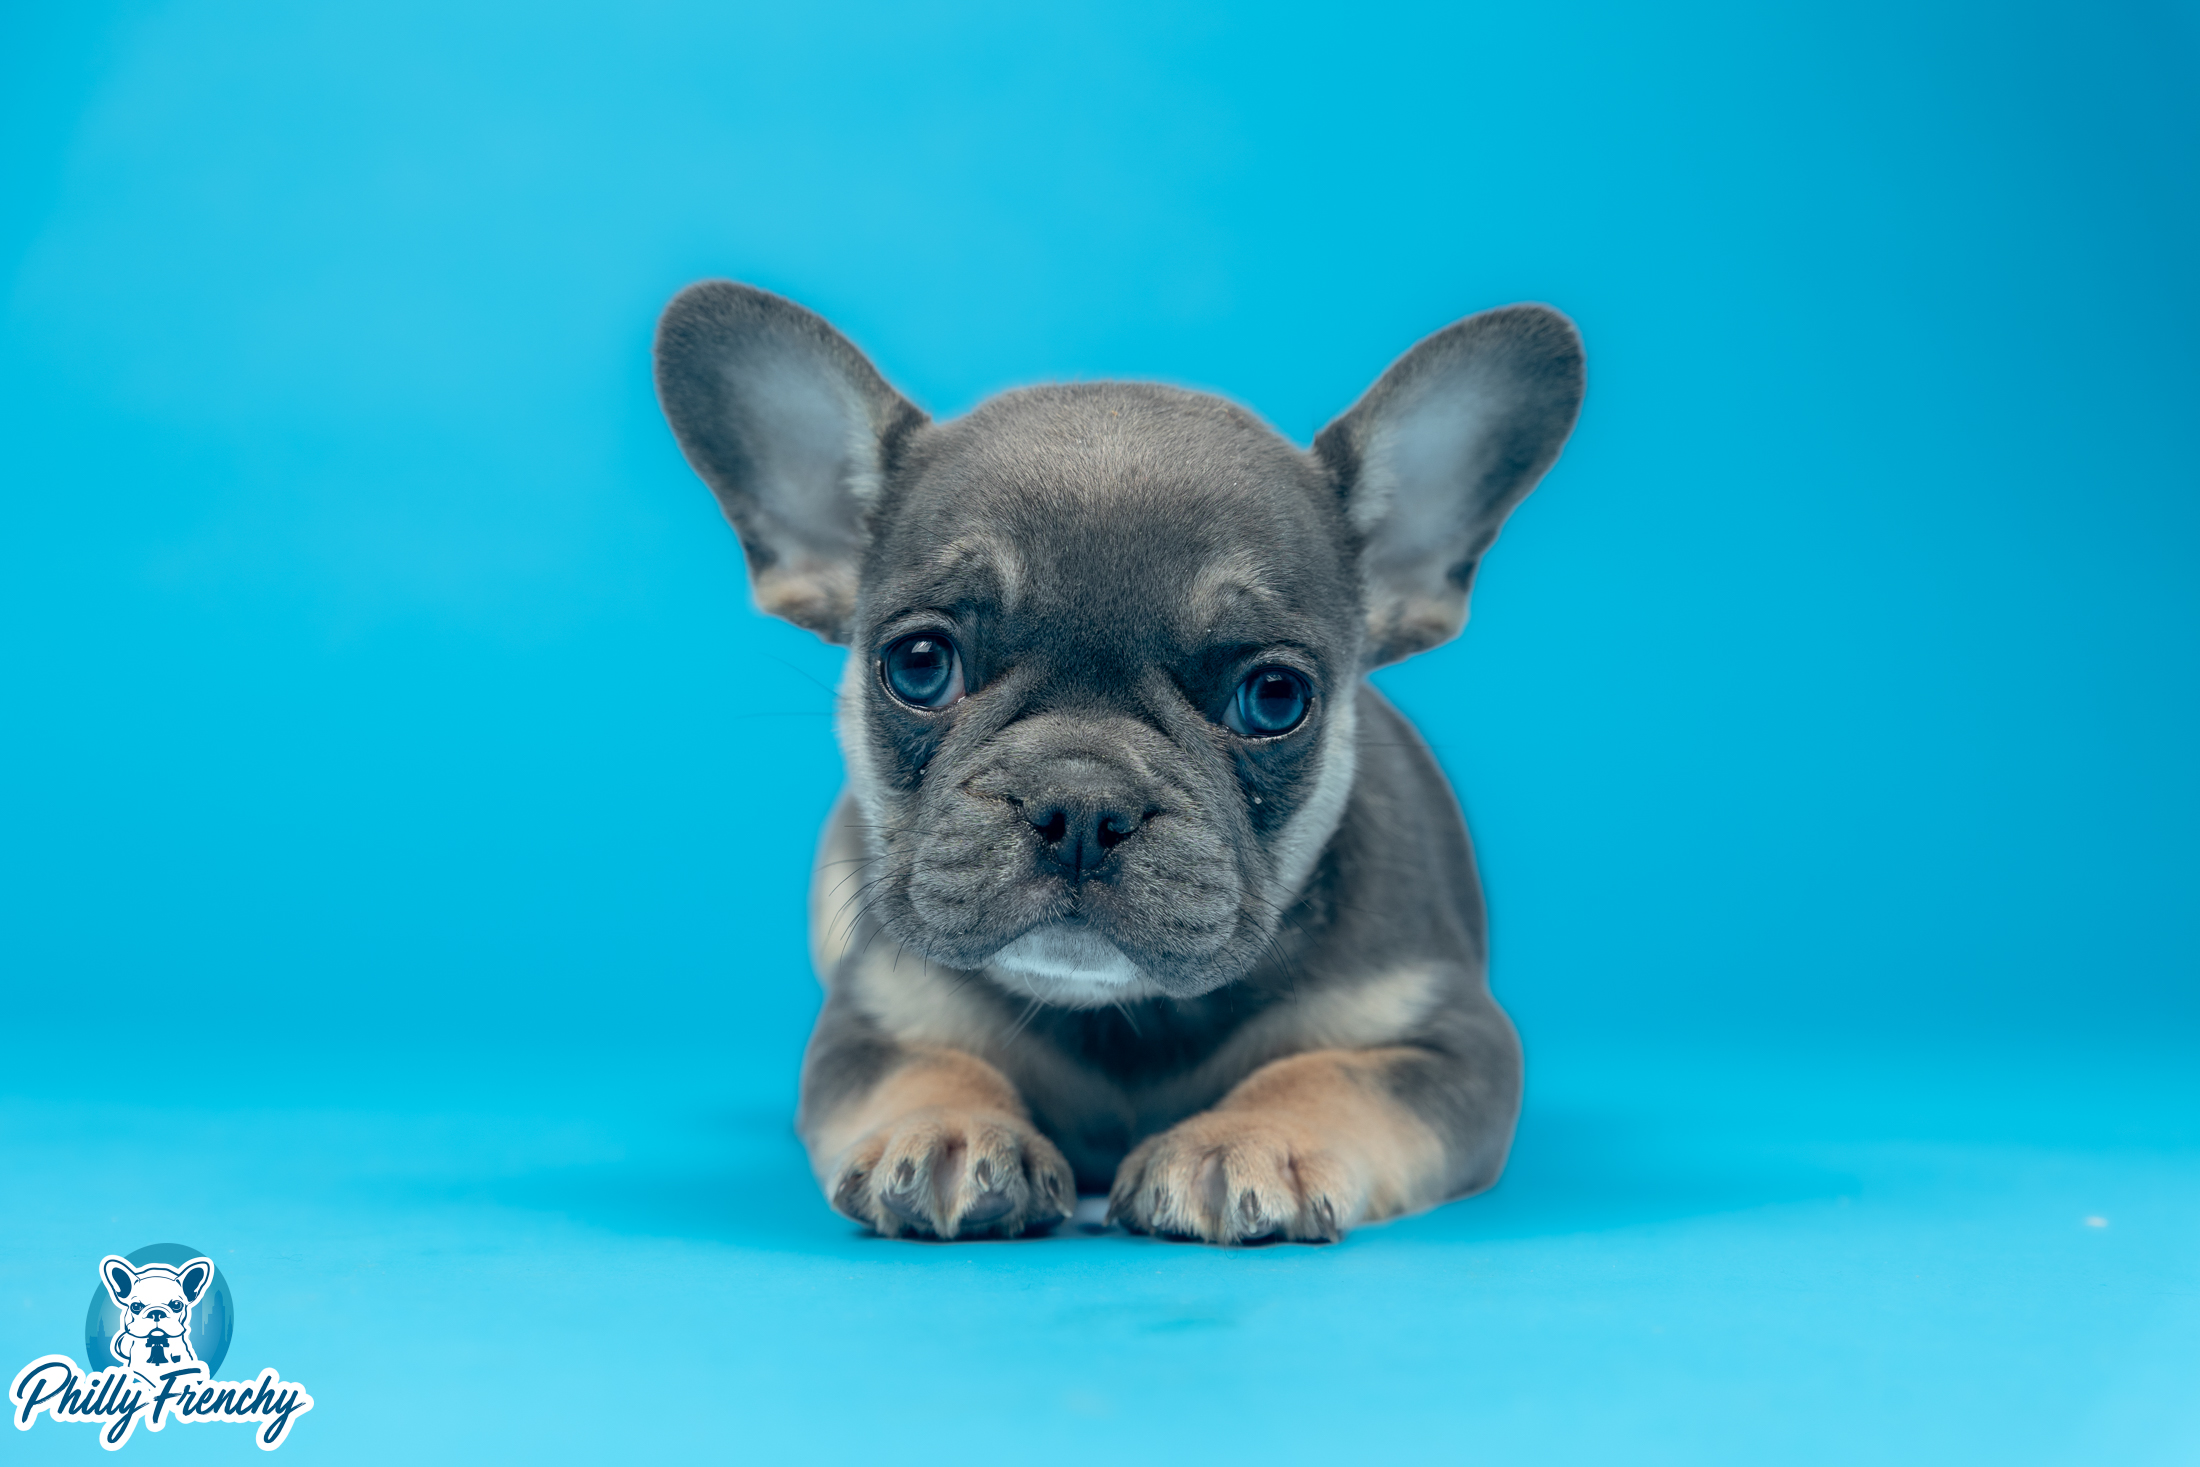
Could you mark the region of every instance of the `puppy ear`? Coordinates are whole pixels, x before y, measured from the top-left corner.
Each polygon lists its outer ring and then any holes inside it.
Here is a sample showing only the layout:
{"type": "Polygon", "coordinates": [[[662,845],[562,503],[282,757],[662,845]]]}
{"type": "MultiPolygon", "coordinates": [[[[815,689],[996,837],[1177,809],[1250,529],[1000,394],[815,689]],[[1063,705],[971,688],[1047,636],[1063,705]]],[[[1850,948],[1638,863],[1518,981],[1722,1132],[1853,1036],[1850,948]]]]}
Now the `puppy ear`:
{"type": "Polygon", "coordinates": [[[1366,666],[1376,667],[1440,644],[1462,630],[1473,573],[1507,516],[1554,462],[1576,419],[1584,388],[1584,358],[1579,336],[1567,318],[1545,306],[1515,305],[1468,317],[1426,338],[1394,363],[1357,404],[1318,434],[1313,450],[1336,478],[1352,523],[1363,538],[1362,567],[1368,596],[1366,666]]]}
{"type": "Polygon", "coordinates": [[[178,1269],[179,1282],[186,1301],[191,1304],[196,1304],[215,1270],[211,1259],[201,1257],[190,1260],[178,1269]]]}
{"type": "Polygon", "coordinates": [[[659,401],[689,462],[715,493],[744,546],[760,608],[840,643],[849,639],[867,512],[879,496],[887,451],[926,416],[888,385],[861,353],[817,315],[780,297],[730,281],[705,281],[684,289],[665,309],[654,344],[659,401]]]}
{"type": "Polygon", "coordinates": [[[119,1308],[127,1308],[129,1298],[135,1286],[136,1274],[134,1266],[125,1258],[109,1254],[100,1261],[100,1273],[110,1295],[119,1308]]]}

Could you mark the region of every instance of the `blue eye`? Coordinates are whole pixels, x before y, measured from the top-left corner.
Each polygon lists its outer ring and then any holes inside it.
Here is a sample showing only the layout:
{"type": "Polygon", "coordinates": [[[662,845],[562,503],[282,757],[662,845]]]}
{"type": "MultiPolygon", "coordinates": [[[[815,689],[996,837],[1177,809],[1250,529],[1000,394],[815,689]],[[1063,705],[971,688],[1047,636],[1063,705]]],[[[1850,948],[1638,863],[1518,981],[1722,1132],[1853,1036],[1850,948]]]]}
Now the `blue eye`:
{"type": "Polygon", "coordinates": [[[1249,737],[1269,737],[1289,732],[1305,719],[1311,700],[1311,690],[1306,678],[1289,668],[1263,667],[1248,675],[1239,685],[1225,722],[1236,732],[1249,737]]]}
{"type": "Polygon", "coordinates": [[[924,633],[902,638],[888,647],[881,660],[883,678],[896,699],[919,709],[934,710],[944,708],[960,700],[965,692],[963,669],[954,643],[936,634],[924,633]]]}

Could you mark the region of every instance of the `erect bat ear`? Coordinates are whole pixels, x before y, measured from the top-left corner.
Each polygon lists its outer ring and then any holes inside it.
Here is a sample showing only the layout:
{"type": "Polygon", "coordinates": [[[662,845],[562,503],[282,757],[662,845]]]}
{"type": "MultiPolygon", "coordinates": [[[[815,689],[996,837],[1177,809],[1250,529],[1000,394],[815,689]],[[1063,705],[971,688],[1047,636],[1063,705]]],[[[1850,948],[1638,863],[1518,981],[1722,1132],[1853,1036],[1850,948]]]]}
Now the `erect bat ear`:
{"type": "Polygon", "coordinates": [[[1365,665],[1380,666],[1442,643],[1462,630],[1474,572],[1507,516],[1554,462],[1575,421],[1584,390],[1584,356],[1579,336],[1566,317],[1542,305],[1514,305],[1468,317],[1428,337],[1399,358],[1352,408],[1318,434],[1313,449],[1335,478],[1352,524],[1363,537],[1362,566],[1368,601],[1365,665]]]}
{"type": "Polygon", "coordinates": [[[129,1299],[135,1287],[136,1279],[135,1267],[126,1258],[110,1255],[101,1260],[100,1273],[110,1295],[118,1307],[127,1308],[129,1299]]]}
{"type": "Polygon", "coordinates": [[[196,1304],[213,1274],[214,1266],[210,1259],[202,1257],[190,1260],[178,1269],[178,1278],[187,1303],[196,1304]]]}
{"type": "Polygon", "coordinates": [[[889,385],[857,349],[816,314],[780,297],[733,281],[705,281],[684,289],[662,313],[655,344],[655,376],[660,403],[689,462],[714,492],[742,541],[759,607],[840,644],[849,638],[867,513],[879,495],[888,447],[927,417],[889,385]]]}

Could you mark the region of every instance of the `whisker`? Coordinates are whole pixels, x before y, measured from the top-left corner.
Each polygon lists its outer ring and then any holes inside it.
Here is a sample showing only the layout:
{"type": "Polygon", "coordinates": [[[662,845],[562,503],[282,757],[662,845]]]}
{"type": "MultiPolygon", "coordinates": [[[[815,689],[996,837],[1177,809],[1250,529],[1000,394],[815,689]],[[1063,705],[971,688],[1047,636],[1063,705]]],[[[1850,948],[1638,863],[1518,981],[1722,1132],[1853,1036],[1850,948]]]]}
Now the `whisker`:
{"type": "Polygon", "coordinates": [[[790,660],[766,651],[761,654],[787,668],[825,692],[829,698],[837,697],[836,690],[823,682],[790,660]]]}
{"type": "Polygon", "coordinates": [[[864,876],[864,870],[861,866],[847,874],[825,895],[829,898],[836,895],[851,882],[855,881],[864,876]]]}
{"type": "Polygon", "coordinates": [[[862,921],[876,907],[876,901],[866,901],[875,890],[890,878],[886,875],[882,875],[860,888],[848,898],[834,916],[835,923],[839,922],[851,906],[862,904],[854,919],[856,925],[860,925],[862,921]]]}
{"type": "MultiPolygon", "coordinates": [[[[1035,993],[1021,1016],[1001,1041],[1003,1045],[1013,1042],[1021,1033],[1042,1006],[1043,1002],[1035,993]]],[[[1028,974],[1025,986],[1029,987],[1028,974]]]]}

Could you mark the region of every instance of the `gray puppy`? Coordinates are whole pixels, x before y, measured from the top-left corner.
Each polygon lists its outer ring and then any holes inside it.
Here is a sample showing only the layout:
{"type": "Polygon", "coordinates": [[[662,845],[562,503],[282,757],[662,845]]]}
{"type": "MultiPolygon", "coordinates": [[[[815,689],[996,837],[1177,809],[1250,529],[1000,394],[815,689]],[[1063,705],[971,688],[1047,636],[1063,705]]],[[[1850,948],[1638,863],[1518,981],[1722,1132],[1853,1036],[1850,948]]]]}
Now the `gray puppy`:
{"type": "Polygon", "coordinates": [[[952,422],[932,423],[821,318],[782,298],[726,281],[685,289],[664,312],[656,343],[657,391],[683,450],[740,535],[761,607],[851,649],[837,715],[850,784],[826,828],[812,883],[812,945],[829,993],[807,1054],[797,1126],[832,1205],[886,1235],[1015,1235],[1060,1222],[1080,1191],[1109,1193],[1109,1217],[1132,1230],[1222,1243],[1321,1239],[1491,1186],[1503,1167],[1519,1108],[1523,1068],[1516,1032],[1487,990],[1484,908],[1466,828],[1441,771],[1413,729],[1362,675],[1458,634],[1478,561],[1569,436],[1583,392],[1584,355],[1570,322],[1543,306],[1511,306],[1465,319],[1420,342],[1304,452],[1229,401],[1156,385],[1104,382],[1010,391],[952,422]]]}

